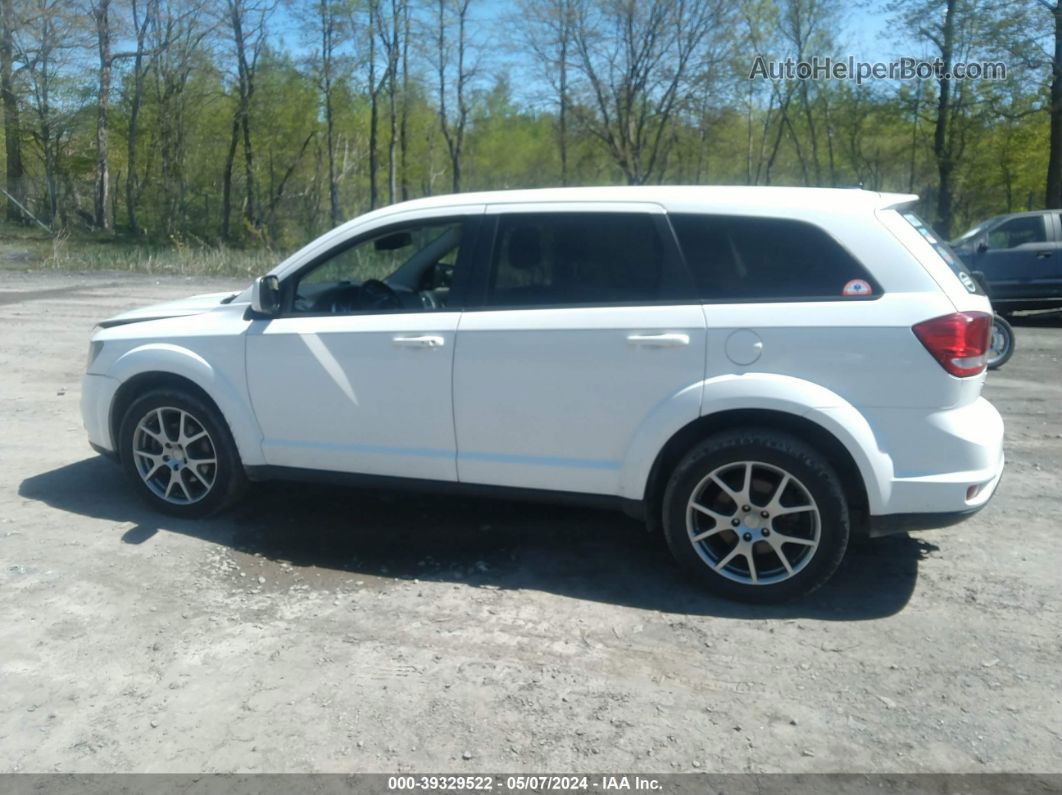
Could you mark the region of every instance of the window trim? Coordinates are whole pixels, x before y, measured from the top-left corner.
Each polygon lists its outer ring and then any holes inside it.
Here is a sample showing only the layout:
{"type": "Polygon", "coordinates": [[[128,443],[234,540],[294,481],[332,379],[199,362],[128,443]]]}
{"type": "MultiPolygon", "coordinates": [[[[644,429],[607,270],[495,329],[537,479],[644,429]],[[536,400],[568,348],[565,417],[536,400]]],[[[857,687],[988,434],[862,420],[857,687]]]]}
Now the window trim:
{"type": "Polygon", "coordinates": [[[502,212],[487,212],[474,265],[474,286],[462,311],[523,311],[661,306],[688,306],[697,304],[695,283],[682,257],[663,208],[658,212],[647,211],[645,205],[631,206],[618,203],[609,206],[589,205],[583,207],[573,204],[566,203],[555,208],[540,204],[526,208],[507,204],[502,212]],[[575,214],[611,215],[622,214],[640,214],[649,217],[661,244],[661,272],[665,279],[669,276],[676,282],[676,289],[680,294],[670,298],[624,301],[584,301],[544,304],[497,304],[489,302],[495,255],[500,244],[500,228],[502,219],[516,216],[571,215],[575,214]]]}
{"type": "Polygon", "coordinates": [[[482,213],[474,214],[436,215],[409,218],[378,226],[347,238],[314,256],[287,275],[281,282],[281,311],[273,318],[350,317],[376,315],[430,314],[452,311],[462,311],[464,302],[471,290],[476,251],[484,224],[482,213]],[[360,310],[340,313],[326,312],[295,312],[293,306],[297,286],[305,274],[330,259],[366,241],[413,227],[453,224],[463,224],[461,248],[454,266],[454,279],[446,308],[432,310],[414,310],[407,308],[360,310]]]}
{"type": "Polygon", "coordinates": [[[667,219],[683,262],[692,280],[694,295],[698,303],[708,305],[766,303],[813,303],[832,302],[853,303],[872,302],[880,299],[887,293],[880,283],[858,257],[846,246],[821,225],[802,219],[785,216],[689,211],[667,214],[667,219]],[[695,276],[672,220],[673,216],[697,216],[717,218],[736,218],[769,221],[785,221],[810,227],[822,233],[860,268],[863,278],[870,283],[873,289],[870,296],[846,296],[835,293],[827,295],[796,296],[710,297],[702,295],[695,276]]]}

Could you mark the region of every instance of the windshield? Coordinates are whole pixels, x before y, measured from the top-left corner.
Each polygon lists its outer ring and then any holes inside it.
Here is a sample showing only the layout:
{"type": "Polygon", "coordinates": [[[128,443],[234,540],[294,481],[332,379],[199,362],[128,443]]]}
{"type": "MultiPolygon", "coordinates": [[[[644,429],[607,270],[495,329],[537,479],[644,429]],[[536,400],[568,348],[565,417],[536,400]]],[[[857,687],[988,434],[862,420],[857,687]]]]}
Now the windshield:
{"type": "Polygon", "coordinates": [[[902,211],[902,215],[922,236],[933,248],[955,274],[969,292],[983,295],[984,291],[978,281],[973,278],[959,257],[948,244],[939,238],[929,225],[915,213],[910,211],[902,211]]]}
{"type": "Polygon", "coordinates": [[[959,245],[969,241],[972,238],[984,230],[984,224],[980,224],[973,227],[964,233],[953,242],[953,245],[959,245]]]}

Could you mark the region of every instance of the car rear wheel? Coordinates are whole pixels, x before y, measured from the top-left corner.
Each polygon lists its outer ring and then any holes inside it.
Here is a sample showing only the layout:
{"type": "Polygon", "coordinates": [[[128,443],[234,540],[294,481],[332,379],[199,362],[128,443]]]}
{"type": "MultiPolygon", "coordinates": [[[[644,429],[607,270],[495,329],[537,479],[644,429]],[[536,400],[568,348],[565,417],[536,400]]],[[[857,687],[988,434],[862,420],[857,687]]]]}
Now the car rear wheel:
{"type": "Polygon", "coordinates": [[[749,602],[770,603],[805,595],[819,587],[834,573],[844,556],[849,536],[849,514],[839,478],[824,458],[804,442],[783,432],[749,430],[730,432],[709,438],[690,451],[673,472],[664,496],[663,524],[668,545],[678,562],[712,592],[725,597],[749,602]]]}
{"type": "Polygon", "coordinates": [[[222,509],[239,498],[246,486],[246,477],[228,427],[218,411],[199,397],[188,392],[168,389],[149,392],[133,402],[126,412],[120,427],[120,449],[123,466],[140,494],[154,507],[172,515],[189,518],[205,516],[222,509]]]}
{"type": "Polygon", "coordinates": [[[987,361],[987,367],[992,370],[997,369],[1005,364],[1012,357],[1014,350],[1014,332],[1009,322],[998,314],[993,319],[993,324],[991,332],[987,361]]]}

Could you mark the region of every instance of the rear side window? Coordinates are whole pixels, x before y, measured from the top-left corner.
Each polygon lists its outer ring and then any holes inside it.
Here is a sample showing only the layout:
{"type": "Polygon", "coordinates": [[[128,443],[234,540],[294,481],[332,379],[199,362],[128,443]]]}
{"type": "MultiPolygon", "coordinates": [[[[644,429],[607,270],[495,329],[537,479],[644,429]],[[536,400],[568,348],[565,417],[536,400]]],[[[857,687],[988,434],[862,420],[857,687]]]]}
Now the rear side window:
{"type": "Polygon", "coordinates": [[[910,223],[934,249],[959,279],[968,292],[981,295],[985,294],[980,283],[973,278],[961,259],[949,245],[938,237],[931,227],[914,212],[905,211],[901,213],[902,217],[910,223]]]}
{"type": "Polygon", "coordinates": [[[860,299],[881,295],[881,289],[862,265],[823,230],[809,223],[789,219],[695,214],[674,214],[669,216],[702,300],[860,299]]]}
{"type": "Polygon", "coordinates": [[[656,222],[648,213],[549,213],[533,214],[507,213],[499,216],[487,300],[493,306],[557,306],[658,301],[674,292],[674,282],[656,222]]]}

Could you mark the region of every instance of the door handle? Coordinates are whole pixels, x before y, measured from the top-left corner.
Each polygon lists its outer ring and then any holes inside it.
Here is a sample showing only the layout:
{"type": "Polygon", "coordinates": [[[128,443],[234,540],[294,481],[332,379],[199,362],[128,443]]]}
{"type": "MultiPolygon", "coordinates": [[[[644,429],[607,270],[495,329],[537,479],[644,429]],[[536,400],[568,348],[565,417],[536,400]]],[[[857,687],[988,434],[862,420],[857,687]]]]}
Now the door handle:
{"type": "Polygon", "coordinates": [[[1038,259],[1046,259],[1052,256],[1052,251],[1037,251],[1036,255],[1038,259]]]}
{"type": "Polygon", "coordinates": [[[421,335],[417,336],[399,336],[393,337],[393,342],[397,345],[413,347],[419,347],[434,348],[444,346],[445,340],[442,336],[434,335],[421,335]]]}
{"type": "Polygon", "coordinates": [[[632,333],[627,336],[627,340],[632,344],[650,347],[679,347],[689,345],[690,341],[689,334],[681,333],[667,332],[669,333],[647,334],[632,333]]]}

